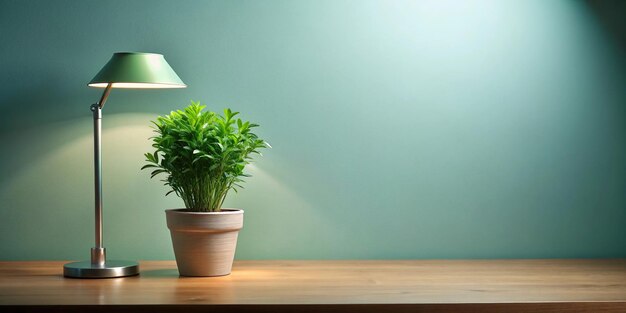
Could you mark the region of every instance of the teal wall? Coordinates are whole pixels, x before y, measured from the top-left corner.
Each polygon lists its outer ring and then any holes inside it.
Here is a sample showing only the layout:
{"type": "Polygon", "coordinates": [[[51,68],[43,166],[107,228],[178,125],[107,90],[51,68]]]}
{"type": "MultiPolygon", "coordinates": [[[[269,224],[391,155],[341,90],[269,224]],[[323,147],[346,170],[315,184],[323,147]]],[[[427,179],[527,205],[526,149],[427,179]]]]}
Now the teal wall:
{"type": "Polygon", "coordinates": [[[626,28],[620,21],[626,8],[621,2],[519,0],[515,1],[340,1],[0,1],[0,259],[87,259],[92,242],[92,136],[90,106],[101,93],[85,85],[115,51],[161,52],[190,88],[182,90],[114,90],[104,111],[104,164],[105,244],[111,258],[144,259],[173,259],[163,209],[181,207],[180,199],[164,196],[166,189],[142,171],[143,153],[150,150],[148,120],[199,99],[215,111],[230,107],[263,126],[258,132],[274,146],[249,171],[254,175],[241,193],[228,195],[227,206],[246,209],[245,227],[239,239],[238,259],[334,259],[626,257],[626,28]]]}

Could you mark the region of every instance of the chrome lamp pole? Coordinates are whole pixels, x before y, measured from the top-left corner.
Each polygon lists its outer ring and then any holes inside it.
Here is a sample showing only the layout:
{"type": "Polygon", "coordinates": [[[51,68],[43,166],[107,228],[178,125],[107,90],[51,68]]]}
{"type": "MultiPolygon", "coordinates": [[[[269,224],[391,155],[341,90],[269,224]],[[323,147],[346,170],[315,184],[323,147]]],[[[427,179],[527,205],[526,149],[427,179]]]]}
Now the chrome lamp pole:
{"type": "Polygon", "coordinates": [[[139,264],[134,261],[106,260],[106,250],[103,245],[102,179],[101,136],[102,110],[112,88],[129,88],[133,89],[148,88],[185,88],[186,86],[165,60],[162,54],[130,52],[114,53],[114,55],[88,85],[91,87],[104,88],[100,101],[90,106],[93,115],[94,143],[95,228],[95,245],[91,250],[91,260],[64,264],[64,276],[75,278],[109,278],[139,275],[139,264]]]}

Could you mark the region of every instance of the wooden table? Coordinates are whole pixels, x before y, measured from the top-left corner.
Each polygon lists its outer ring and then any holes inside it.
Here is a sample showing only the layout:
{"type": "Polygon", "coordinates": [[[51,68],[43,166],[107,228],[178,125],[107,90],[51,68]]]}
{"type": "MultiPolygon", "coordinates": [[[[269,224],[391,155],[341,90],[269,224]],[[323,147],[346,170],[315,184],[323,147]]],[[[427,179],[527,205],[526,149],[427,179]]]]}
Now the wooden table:
{"type": "Polygon", "coordinates": [[[111,311],[156,312],[330,312],[537,312],[626,312],[626,260],[405,260],[401,261],[236,261],[232,275],[212,278],[179,278],[174,261],[141,261],[141,275],[136,277],[109,279],[70,279],[62,277],[62,261],[0,262],[0,311],[106,312],[111,311]]]}

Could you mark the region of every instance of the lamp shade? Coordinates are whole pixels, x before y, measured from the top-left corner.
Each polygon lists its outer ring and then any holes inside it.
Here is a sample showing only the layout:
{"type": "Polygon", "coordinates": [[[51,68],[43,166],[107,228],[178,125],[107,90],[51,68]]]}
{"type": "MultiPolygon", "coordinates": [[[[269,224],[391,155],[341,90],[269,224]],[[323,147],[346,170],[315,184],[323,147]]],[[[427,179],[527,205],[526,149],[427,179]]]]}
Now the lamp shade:
{"type": "Polygon", "coordinates": [[[132,52],[120,52],[114,54],[108,62],[87,85],[91,87],[104,88],[110,83],[112,88],[185,88],[186,86],[179,77],[169,65],[161,54],[132,52]]]}

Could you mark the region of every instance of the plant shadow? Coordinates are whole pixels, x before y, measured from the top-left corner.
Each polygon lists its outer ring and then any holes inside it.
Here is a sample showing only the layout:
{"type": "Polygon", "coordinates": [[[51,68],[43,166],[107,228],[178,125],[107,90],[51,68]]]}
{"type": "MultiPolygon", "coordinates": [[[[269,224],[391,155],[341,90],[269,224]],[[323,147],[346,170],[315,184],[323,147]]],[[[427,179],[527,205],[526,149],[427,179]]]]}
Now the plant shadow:
{"type": "Polygon", "coordinates": [[[140,272],[140,276],[146,278],[157,278],[170,277],[174,277],[178,278],[180,276],[178,270],[176,269],[158,269],[154,270],[144,270],[140,272]]]}

